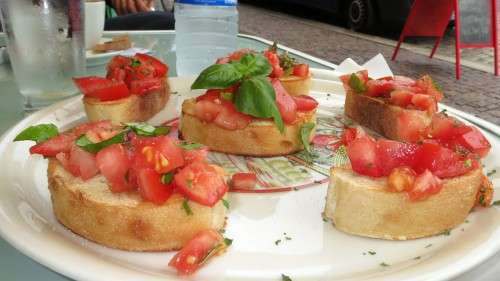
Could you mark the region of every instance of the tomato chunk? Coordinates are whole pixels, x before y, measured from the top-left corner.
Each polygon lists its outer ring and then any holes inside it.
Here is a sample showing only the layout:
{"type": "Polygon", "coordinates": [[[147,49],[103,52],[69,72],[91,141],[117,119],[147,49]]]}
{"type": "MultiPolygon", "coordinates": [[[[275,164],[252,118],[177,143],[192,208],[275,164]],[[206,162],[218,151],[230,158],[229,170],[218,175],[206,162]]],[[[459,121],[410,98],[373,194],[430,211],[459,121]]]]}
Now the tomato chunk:
{"type": "Polygon", "coordinates": [[[273,79],[272,84],[276,94],[276,103],[279,110],[282,118],[285,123],[289,124],[293,123],[296,119],[297,105],[295,101],[286,91],[283,87],[281,83],[278,79],[273,79]]]}
{"type": "Polygon", "coordinates": [[[111,192],[122,192],[131,190],[135,187],[129,183],[127,175],[131,166],[131,162],[128,154],[126,150],[122,144],[114,144],[99,151],[96,156],[96,163],[99,170],[101,174],[105,177],[109,184],[111,192]]]}
{"type": "Polygon", "coordinates": [[[138,80],[134,80],[130,82],[130,90],[131,94],[140,95],[141,95],[152,92],[153,91],[157,91],[163,88],[164,82],[163,83],[164,78],[146,78],[144,79],[138,80]]]}
{"type": "Polygon", "coordinates": [[[154,77],[165,77],[168,73],[168,66],[155,57],[146,54],[138,53],[133,56],[140,61],[142,65],[143,64],[151,65],[154,69],[154,77]]]}
{"type": "Polygon", "coordinates": [[[99,171],[97,167],[96,162],[95,155],[86,151],[82,149],[76,145],[72,145],[69,155],[69,165],[72,167],[77,167],[79,172],[80,177],[84,180],[88,180],[98,174],[99,171]]]}
{"type": "Polygon", "coordinates": [[[415,164],[414,168],[417,173],[422,173],[426,170],[428,170],[440,178],[450,178],[464,174],[476,167],[476,163],[472,160],[464,160],[460,158],[460,156],[453,151],[438,144],[426,142],[420,146],[416,155],[417,161],[415,164]]]}
{"type": "Polygon", "coordinates": [[[393,169],[399,167],[403,166],[407,166],[412,167],[415,163],[415,155],[419,146],[415,144],[399,142],[390,140],[381,139],[377,141],[377,157],[381,166],[380,168],[382,175],[386,176],[390,174],[393,169]]]}
{"type": "Polygon", "coordinates": [[[145,168],[137,170],[137,181],[139,193],[141,194],[142,198],[155,204],[160,205],[164,203],[170,197],[172,193],[174,188],[174,184],[163,184],[161,181],[161,175],[154,170],[149,168],[145,168]]]}
{"type": "Polygon", "coordinates": [[[155,170],[157,173],[162,174],[169,172],[176,168],[180,167],[184,165],[184,158],[182,149],[177,145],[173,139],[167,136],[160,136],[158,137],[138,138],[134,141],[136,153],[135,159],[139,162],[150,168],[155,170]]]}
{"type": "Polygon", "coordinates": [[[228,189],[227,185],[224,178],[215,167],[204,162],[193,162],[184,167],[174,176],[174,180],[179,192],[183,194],[188,198],[200,204],[212,207],[224,196],[228,189]]]}
{"type": "Polygon", "coordinates": [[[380,167],[377,155],[377,147],[375,141],[367,137],[357,138],[350,142],[347,148],[347,153],[352,165],[352,169],[356,172],[360,174],[369,176],[374,177],[379,177],[383,175],[380,167]]]}
{"type": "Polygon", "coordinates": [[[208,258],[213,256],[223,250],[228,246],[224,243],[224,239],[220,233],[214,230],[208,229],[198,233],[169,261],[169,266],[174,267],[179,275],[188,275],[193,273],[197,270],[206,262],[208,258]]]}
{"type": "Polygon", "coordinates": [[[488,153],[491,147],[491,145],[484,135],[475,127],[469,127],[471,130],[467,132],[456,137],[452,142],[458,145],[463,147],[468,150],[481,156],[481,157],[485,157],[488,153]]]}
{"type": "Polygon", "coordinates": [[[422,174],[418,175],[415,180],[412,189],[408,192],[409,200],[414,201],[423,200],[434,194],[437,194],[442,188],[442,181],[428,170],[425,170],[422,174]]]}
{"type": "Polygon", "coordinates": [[[412,103],[412,97],[415,94],[407,90],[395,90],[390,93],[390,98],[389,102],[392,104],[405,108],[412,103]]]}
{"type": "Polygon", "coordinates": [[[411,102],[417,109],[429,112],[430,114],[434,114],[437,110],[437,104],[435,99],[433,96],[422,94],[414,94],[412,97],[411,102]]]}
{"type": "Polygon", "coordinates": [[[72,145],[76,138],[73,134],[61,134],[57,136],[35,145],[29,148],[30,154],[38,154],[42,155],[46,157],[52,157],[56,156],[59,152],[69,152],[72,146],[72,145]]]}
{"type": "Polygon", "coordinates": [[[247,173],[242,172],[238,173],[234,173],[231,179],[231,184],[233,188],[250,189],[254,189],[257,183],[257,177],[255,173],[247,173]]]}
{"type": "Polygon", "coordinates": [[[374,97],[383,96],[388,96],[394,88],[394,81],[392,80],[388,80],[381,79],[377,80],[369,80],[366,82],[367,90],[366,95],[374,97]]]}
{"type": "Polygon", "coordinates": [[[443,95],[442,91],[438,88],[436,84],[433,80],[429,75],[424,75],[416,81],[415,86],[423,90],[425,94],[429,95],[433,97],[434,97],[437,102],[441,101],[443,97],[443,95]]]}
{"type": "Polygon", "coordinates": [[[309,65],[307,64],[298,64],[293,67],[293,72],[292,70],[293,75],[301,77],[308,77],[309,75],[309,65]]]}
{"type": "Polygon", "coordinates": [[[203,148],[188,150],[183,150],[183,152],[185,163],[191,163],[197,161],[205,161],[207,157],[208,153],[208,148],[206,147],[201,147],[203,148]]]}
{"type": "Polygon", "coordinates": [[[270,51],[266,51],[265,50],[264,55],[268,60],[272,67],[272,71],[269,77],[276,78],[283,76],[284,72],[285,71],[281,68],[278,55],[275,53],[270,51]]]}
{"type": "Polygon", "coordinates": [[[296,110],[299,111],[310,111],[316,109],[318,105],[318,103],[313,97],[305,95],[301,95],[297,96],[294,96],[293,98],[296,104],[296,110]]]}
{"type": "Polygon", "coordinates": [[[127,97],[131,94],[126,84],[122,81],[109,80],[109,79],[93,76],[89,76],[91,77],[73,78],[73,80],[76,85],[82,93],[84,95],[89,97],[96,98],[102,101],[116,100],[127,97]]]}

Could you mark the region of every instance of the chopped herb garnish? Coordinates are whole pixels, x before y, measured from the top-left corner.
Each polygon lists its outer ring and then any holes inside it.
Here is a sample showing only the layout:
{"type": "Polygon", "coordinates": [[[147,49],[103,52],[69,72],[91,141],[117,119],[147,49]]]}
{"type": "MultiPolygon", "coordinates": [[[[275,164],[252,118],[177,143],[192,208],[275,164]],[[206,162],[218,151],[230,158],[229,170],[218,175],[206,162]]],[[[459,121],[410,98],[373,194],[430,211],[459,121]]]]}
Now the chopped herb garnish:
{"type": "Polygon", "coordinates": [[[193,180],[191,179],[187,179],[186,181],[186,185],[190,188],[192,187],[193,180]]]}
{"type": "Polygon", "coordinates": [[[284,274],[281,274],[282,280],[283,281],[292,281],[292,279],[288,276],[284,274]]]}
{"type": "Polygon", "coordinates": [[[464,165],[467,169],[468,168],[472,167],[472,160],[470,159],[468,159],[464,161],[464,165]]]}
{"type": "Polygon", "coordinates": [[[227,247],[228,246],[232,245],[233,239],[225,238],[224,239],[224,243],[227,247]]]}
{"type": "Polygon", "coordinates": [[[414,256],[413,260],[419,260],[422,258],[419,256],[415,257],[414,256]]]}
{"type": "Polygon", "coordinates": [[[489,172],[487,174],[488,177],[491,176],[496,173],[496,169],[494,169],[489,172]]]}
{"type": "Polygon", "coordinates": [[[372,255],[376,255],[376,252],[374,251],[368,251],[368,254],[372,255]]]}
{"type": "Polygon", "coordinates": [[[186,143],[184,142],[179,144],[180,147],[185,150],[193,150],[202,148],[204,145],[197,143],[186,143]]]}
{"type": "Polygon", "coordinates": [[[190,207],[188,203],[188,201],[189,200],[185,199],[182,204],[182,207],[188,216],[193,215],[192,209],[190,207]]]}
{"type": "Polygon", "coordinates": [[[140,61],[136,59],[132,59],[131,62],[130,66],[133,67],[137,67],[141,65],[141,62],[140,61]]]}
{"type": "Polygon", "coordinates": [[[170,184],[172,182],[174,175],[172,172],[167,173],[163,174],[161,178],[161,182],[164,184],[170,184]]]}
{"type": "Polygon", "coordinates": [[[446,235],[447,236],[451,234],[451,230],[450,229],[446,229],[448,230],[443,231],[442,235],[446,235]]]}
{"type": "Polygon", "coordinates": [[[84,150],[92,153],[96,153],[100,151],[100,150],[113,144],[117,144],[125,142],[126,132],[127,131],[123,131],[112,137],[106,140],[97,143],[91,142],[85,134],[81,136],[77,139],[76,144],[78,146],[84,150]]]}
{"type": "Polygon", "coordinates": [[[366,85],[361,80],[354,72],[350,77],[348,83],[350,88],[351,88],[357,93],[362,93],[366,91],[367,89],[366,85]]]}
{"type": "Polygon", "coordinates": [[[276,246],[277,245],[278,245],[282,242],[281,239],[279,239],[274,242],[276,246]]]}
{"type": "Polygon", "coordinates": [[[308,155],[311,155],[312,151],[310,144],[310,138],[311,134],[315,127],[315,123],[309,122],[303,124],[300,129],[300,139],[304,148],[304,149],[308,155]]]}
{"type": "Polygon", "coordinates": [[[288,236],[286,236],[285,239],[288,240],[292,240],[292,238],[288,236]]]}
{"type": "Polygon", "coordinates": [[[132,122],[130,123],[125,123],[126,129],[130,129],[136,133],[137,135],[150,137],[155,136],[159,136],[168,134],[170,131],[170,127],[168,126],[159,126],[155,127],[146,123],[132,122]]]}
{"type": "Polygon", "coordinates": [[[222,199],[222,202],[225,208],[228,209],[230,208],[230,204],[229,201],[228,201],[224,199],[222,199]]]}
{"type": "Polygon", "coordinates": [[[233,101],[234,97],[234,94],[231,92],[221,92],[220,95],[221,98],[228,101],[233,101]]]}
{"type": "Polygon", "coordinates": [[[58,130],[56,126],[52,124],[40,124],[35,126],[31,126],[25,129],[21,132],[15,137],[14,141],[21,141],[30,140],[39,143],[43,142],[49,139],[58,135],[59,134],[58,130]]]}
{"type": "Polygon", "coordinates": [[[328,222],[328,219],[324,217],[322,217],[323,222],[328,222]]]}
{"type": "Polygon", "coordinates": [[[379,266],[386,267],[390,266],[390,265],[384,262],[383,262],[379,264],[381,265],[379,266]]]}
{"type": "Polygon", "coordinates": [[[469,219],[468,221],[466,218],[465,223],[469,223],[469,219]]]}
{"type": "Polygon", "coordinates": [[[496,200],[498,201],[495,201],[491,204],[495,206],[500,206],[500,200],[496,200]]]}
{"type": "Polygon", "coordinates": [[[427,248],[428,248],[432,246],[434,244],[429,244],[424,247],[427,248]]]}

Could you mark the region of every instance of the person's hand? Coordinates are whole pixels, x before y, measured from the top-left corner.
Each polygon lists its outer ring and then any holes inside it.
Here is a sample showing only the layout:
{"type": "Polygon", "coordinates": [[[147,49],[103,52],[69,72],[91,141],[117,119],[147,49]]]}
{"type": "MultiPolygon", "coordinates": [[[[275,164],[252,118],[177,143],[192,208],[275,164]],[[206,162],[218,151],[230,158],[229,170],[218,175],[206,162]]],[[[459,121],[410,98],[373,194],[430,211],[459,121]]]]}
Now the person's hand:
{"type": "Polygon", "coordinates": [[[116,11],[118,15],[122,15],[127,14],[141,12],[147,12],[152,10],[153,2],[153,0],[111,0],[111,3],[113,7],[116,11]]]}

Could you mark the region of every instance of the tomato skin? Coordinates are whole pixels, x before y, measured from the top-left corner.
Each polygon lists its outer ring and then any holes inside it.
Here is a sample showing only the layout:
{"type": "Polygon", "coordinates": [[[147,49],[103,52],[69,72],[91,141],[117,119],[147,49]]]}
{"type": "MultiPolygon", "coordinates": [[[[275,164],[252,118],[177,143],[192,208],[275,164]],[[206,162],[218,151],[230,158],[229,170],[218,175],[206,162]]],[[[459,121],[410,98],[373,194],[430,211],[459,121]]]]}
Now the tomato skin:
{"type": "Polygon", "coordinates": [[[392,192],[397,192],[408,191],[412,189],[416,178],[416,174],[414,170],[409,167],[404,166],[398,167],[393,169],[389,175],[387,180],[388,190],[392,192]]]}
{"type": "Polygon", "coordinates": [[[296,110],[299,111],[310,111],[316,109],[318,105],[318,103],[313,97],[305,95],[300,95],[298,96],[294,96],[292,97],[294,100],[296,104],[296,110]]]}
{"type": "Polygon", "coordinates": [[[79,172],[79,176],[84,180],[88,180],[98,174],[99,171],[96,165],[95,155],[84,150],[79,147],[76,144],[71,147],[69,154],[69,159],[68,159],[70,167],[77,167],[79,172]]]}
{"type": "Polygon", "coordinates": [[[430,114],[434,114],[437,110],[437,104],[435,99],[433,96],[422,94],[414,94],[412,97],[411,102],[417,109],[421,110],[426,111],[430,114]]]}
{"type": "Polygon", "coordinates": [[[42,155],[46,157],[52,157],[56,156],[59,152],[69,152],[71,148],[73,143],[76,139],[75,135],[69,134],[61,134],[57,136],[40,143],[33,146],[29,148],[30,154],[38,154],[42,155]]]}
{"type": "Polygon", "coordinates": [[[240,172],[232,175],[231,181],[231,185],[233,188],[248,189],[255,189],[257,182],[257,177],[255,173],[250,173],[240,172]]]}
{"type": "Polygon", "coordinates": [[[428,170],[440,178],[452,178],[463,174],[475,168],[474,162],[470,165],[466,165],[465,161],[458,156],[455,152],[438,144],[434,143],[424,142],[419,148],[416,154],[417,163],[415,163],[414,168],[417,173],[422,173],[426,170],[428,170]]]}
{"type": "Polygon", "coordinates": [[[104,78],[93,76],[88,76],[90,77],[73,78],[73,80],[76,85],[85,97],[86,96],[96,98],[102,101],[106,101],[115,100],[127,97],[131,94],[126,84],[122,81],[115,81],[104,78]]]}
{"type": "Polygon", "coordinates": [[[377,79],[379,80],[369,80],[366,82],[367,90],[366,95],[371,97],[388,96],[394,88],[394,82],[395,81],[391,80],[377,79]]]}
{"type": "Polygon", "coordinates": [[[96,155],[96,164],[100,172],[107,180],[109,184],[110,190],[113,192],[121,192],[133,190],[134,186],[129,183],[127,179],[127,175],[131,166],[131,162],[128,153],[122,144],[114,144],[99,151],[96,155]]]}
{"type": "Polygon", "coordinates": [[[161,183],[161,175],[154,170],[150,168],[144,168],[138,170],[136,175],[137,179],[138,189],[143,199],[151,202],[155,204],[160,205],[164,203],[170,197],[173,192],[174,186],[173,184],[165,184],[161,183]]]}
{"type": "Polygon", "coordinates": [[[287,124],[292,124],[296,120],[296,116],[297,106],[295,101],[286,91],[283,87],[281,83],[278,79],[273,79],[272,84],[276,94],[276,103],[281,115],[283,121],[287,124]]]}
{"type": "Polygon", "coordinates": [[[174,180],[179,192],[191,200],[203,205],[211,207],[215,205],[224,195],[227,191],[228,187],[222,174],[219,174],[219,171],[212,166],[204,162],[193,162],[180,169],[174,177],[174,180]]]}
{"type": "Polygon", "coordinates": [[[138,53],[133,56],[140,61],[142,65],[143,64],[151,65],[154,69],[154,77],[158,78],[167,76],[169,70],[168,66],[158,59],[152,56],[146,54],[138,53]]]}
{"type": "Polygon", "coordinates": [[[183,150],[177,145],[173,139],[167,136],[160,136],[156,137],[148,137],[144,138],[138,137],[133,141],[135,152],[134,162],[135,160],[143,166],[153,169],[160,174],[164,174],[184,165],[184,161],[183,150]]]}
{"type": "Polygon", "coordinates": [[[406,143],[383,139],[379,139],[377,142],[377,156],[379,163],[382,163],[380,168],[382,175],[386,176],[390,174],[393,169],[403,166],[407,166],[412,167],[415,165],[415,155],[418,149],[418,145],[409,143],[406,143]]]}
{"type": "Polygon", "coordinates": [[[411,87],[415,86],[416,83],[414,79],[404,76],[396,75],[393,78],[394,83],[396,88],[405,87],[411,87]]]}
{"type": "Polygon", "coordinates": [[[292,72],[293,75],[301,77],[308,77],[309,75],[309,65],[307,64],[296,64],[298,65],[294,65],[292,72]]]}
{"type": "Polygon", "coordinates": [[[488,153],[491,148],[491,145],[484,135],[475,127],[469,127],[471,130],[463,134],[456,137],[456,138],[451,142],[463,147],[468,150],[479,155],[484,158],[488,153]]]}
{"type": "Polygon", "coordinates": [[[222,110],[223,108],[221,104],[217,104],[213,102],[206,100],[201,100],[197,102],[196,102],[194,110],[195,112],[195,116],[199,119],[209,122],[212,122],[222,110]]]}
{"type": "Polygon", "coordinates": [[[138,80],[134,80],[130,82],[130,90],[131,94],[140,95],[141,95],[162,89],[164,84],[163,79],[165,78],[143,78],[145,79],[138,80]]]}
{"type": "Polygon", "coordinates": [[[422,139],[424,135],[428,128],[428,124],[421,118],[416,113],[409,111],[402,111],[399,115],[397,121],[397,131],[398,129],[400,139],[404,141],[411,142],[416,142],[422,139]]]}
{"type": "Polygon", "coordinates": [[[416,201],[423,200],[434,194],[437,194],[442,188],[442,181],[436,176],[432,174],[429,170],[425,170],[425,171],[416,177],[412,189],[408,193],[410,201],[416,201]]]}
{"type": "Polygon", "coordinates": [[[468,131],[469,129],[465,128],[465,125],[453,118],[447,116],[443,114],[436,114],[432,116],[432,121],[430,127],[429,134],[432,138],[441,140],[446,141],[451,139],[459,135],[468,131]]]}
{"type": "Polygon", "coordinates": [[[221,127],[229,130],[233,130],[242,129],[246,128],[253,118],[250,116],[243,113],[237,111],[235,105],[227,101],[223,101],[221,104],[221,109],[213,121],[216,124],[221,127]]]}
{"type": "Polygon", "coordinates": [[[409,105],[412,104],[412,98],[415,94],[411,92],[406,90],[395,90],[390,93],[390,97],[389,101],[391,104],[399,106],[405,108],[409,105]]]}
{"type": "Polygon", "coordinates": [[[106,76],[107,79],[114,81],[125,81],[126,76],[126,72],[124,69],[118,68],[114,68],[110,70],[109,70],[106,76]]]}
{"type": "Polygon", "coordinates": [[[120,69],[131,65],[132,59],[129,57],[124,56],[120,55],[116,55],[108,62],[107,67],[107,71],[109,72],[113,70],[113,69],[120,68],[120,69]]]}
{"type": "Polygon", "coordinates": [[[352,169],[356,172],[363,175],[374,177],[378,177],[383,176],[378,159],[377,154],[377,147],[375,141],[367,137],[357,138],[350,142],[347,148],[347,153],[349,158],[351,162],[352,169]]]}
{"type": "Polygon", "coordinates": [[[178,275],[188,275],[193,273],[198,270],[207,255],[220,244],[223,243],[224,239],[220,233],[211,229],[204,230],[196,234],[169,262],[169,266],[176,268],[178,275]]]}
{"type": "Polygon", "coordinates": [[[79,167],[70,162],[69,156],[70,157],[69,153],[63,152],[59,152],[55,157],[61,164],[64,168],[64,169],[70,173],[75,177],[79,177],[80,176],[80,172],[79,167]]]}

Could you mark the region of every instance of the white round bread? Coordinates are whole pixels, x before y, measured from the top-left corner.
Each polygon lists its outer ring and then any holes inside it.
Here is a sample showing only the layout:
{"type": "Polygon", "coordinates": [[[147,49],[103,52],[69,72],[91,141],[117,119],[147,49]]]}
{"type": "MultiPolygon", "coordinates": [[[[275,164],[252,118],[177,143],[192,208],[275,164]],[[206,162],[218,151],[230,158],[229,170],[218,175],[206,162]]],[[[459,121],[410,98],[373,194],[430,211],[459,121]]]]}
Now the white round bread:
{"type": "Polygon", "coordinates": [[[192,201],[188,203],[193,213],[189,216],[182,206],[185,198],[178,194],[174,194],[162,205],[157,205],[143,200],[137,192],[119,193],[111,193],[104,177],[100,175],[86,181],[69,174],[55,158],[49,159],[48,174],[49,187],[54,213],[59,222],[75,233],[95,242],[108,247],[132,251],[166,251],[179,249],[201,230],[212,229],[220,230],[225,226],[226,209],[220,200],[214,207],[204,206],[192,201]]]}
{"type": "Polygon", "coordinates": [[[284,76],[279,78],[280,81],[282,85],[285,89],[289,95],[293,96],[304,95],[309,95],[311,86],[312,75],[310,74],[309,73],[308,77],[301,77],[293,75],[284,76]]]}
{"type": "Polygon", "coordinates": [[[342,168],[332,168],[330,182],[327,195],[324,216],[332,220],[336,228],[347,233],[361,236],[391,240],[408,240],[440,234],[455,227],[463,222],[475,204],[477,194],[482,184],[483,174],[480,168],[458,177],[443,180],[443,187],[440,192],[422,201],[410,202],[405,192],[386,192],[387,178],[373,178],[357,174],[350,169],[342,168]]]}
{"type": "Polygon", "coordinates": [[[121,123],[132,122],[139,122],[146,121],[163,109],[168,101],[170,94],[170,89],[168,79],[165,79],[163,87],[161,89],[149,92],[139,96],[134,94],[122,99],[107,101],[100,101],[99,99],[83,96],[83,102],[85,111],[90,122],[91,121],[109,120],[116,125],[121,125],[121,123]]]}
{"type": "MultiPolygon", "coordinates": [[[[304,123],[311,122],[316,123],[316,117],[315,110],[303,113],[299,112],[299,116],[294,124],[285,124],[285,130],[282,135],[273,121],[252,121],[248,126],[243,129],[233,130],[227,130],[213,123],[206,122],[197,118],[194,113],[195,99],[184,100],[182,107],[182,113],[180,125],[180,131],[182,138],[190,142],[200,143],[205,145],[211,150],[226,153],[251,156],[261,156],[265,157],[269,156],[286,155],[304,149],[299,137],[301,127],[304,123]]],[[[314,129],[310,136],[310,142],[314,135],[314,129]]]]}

